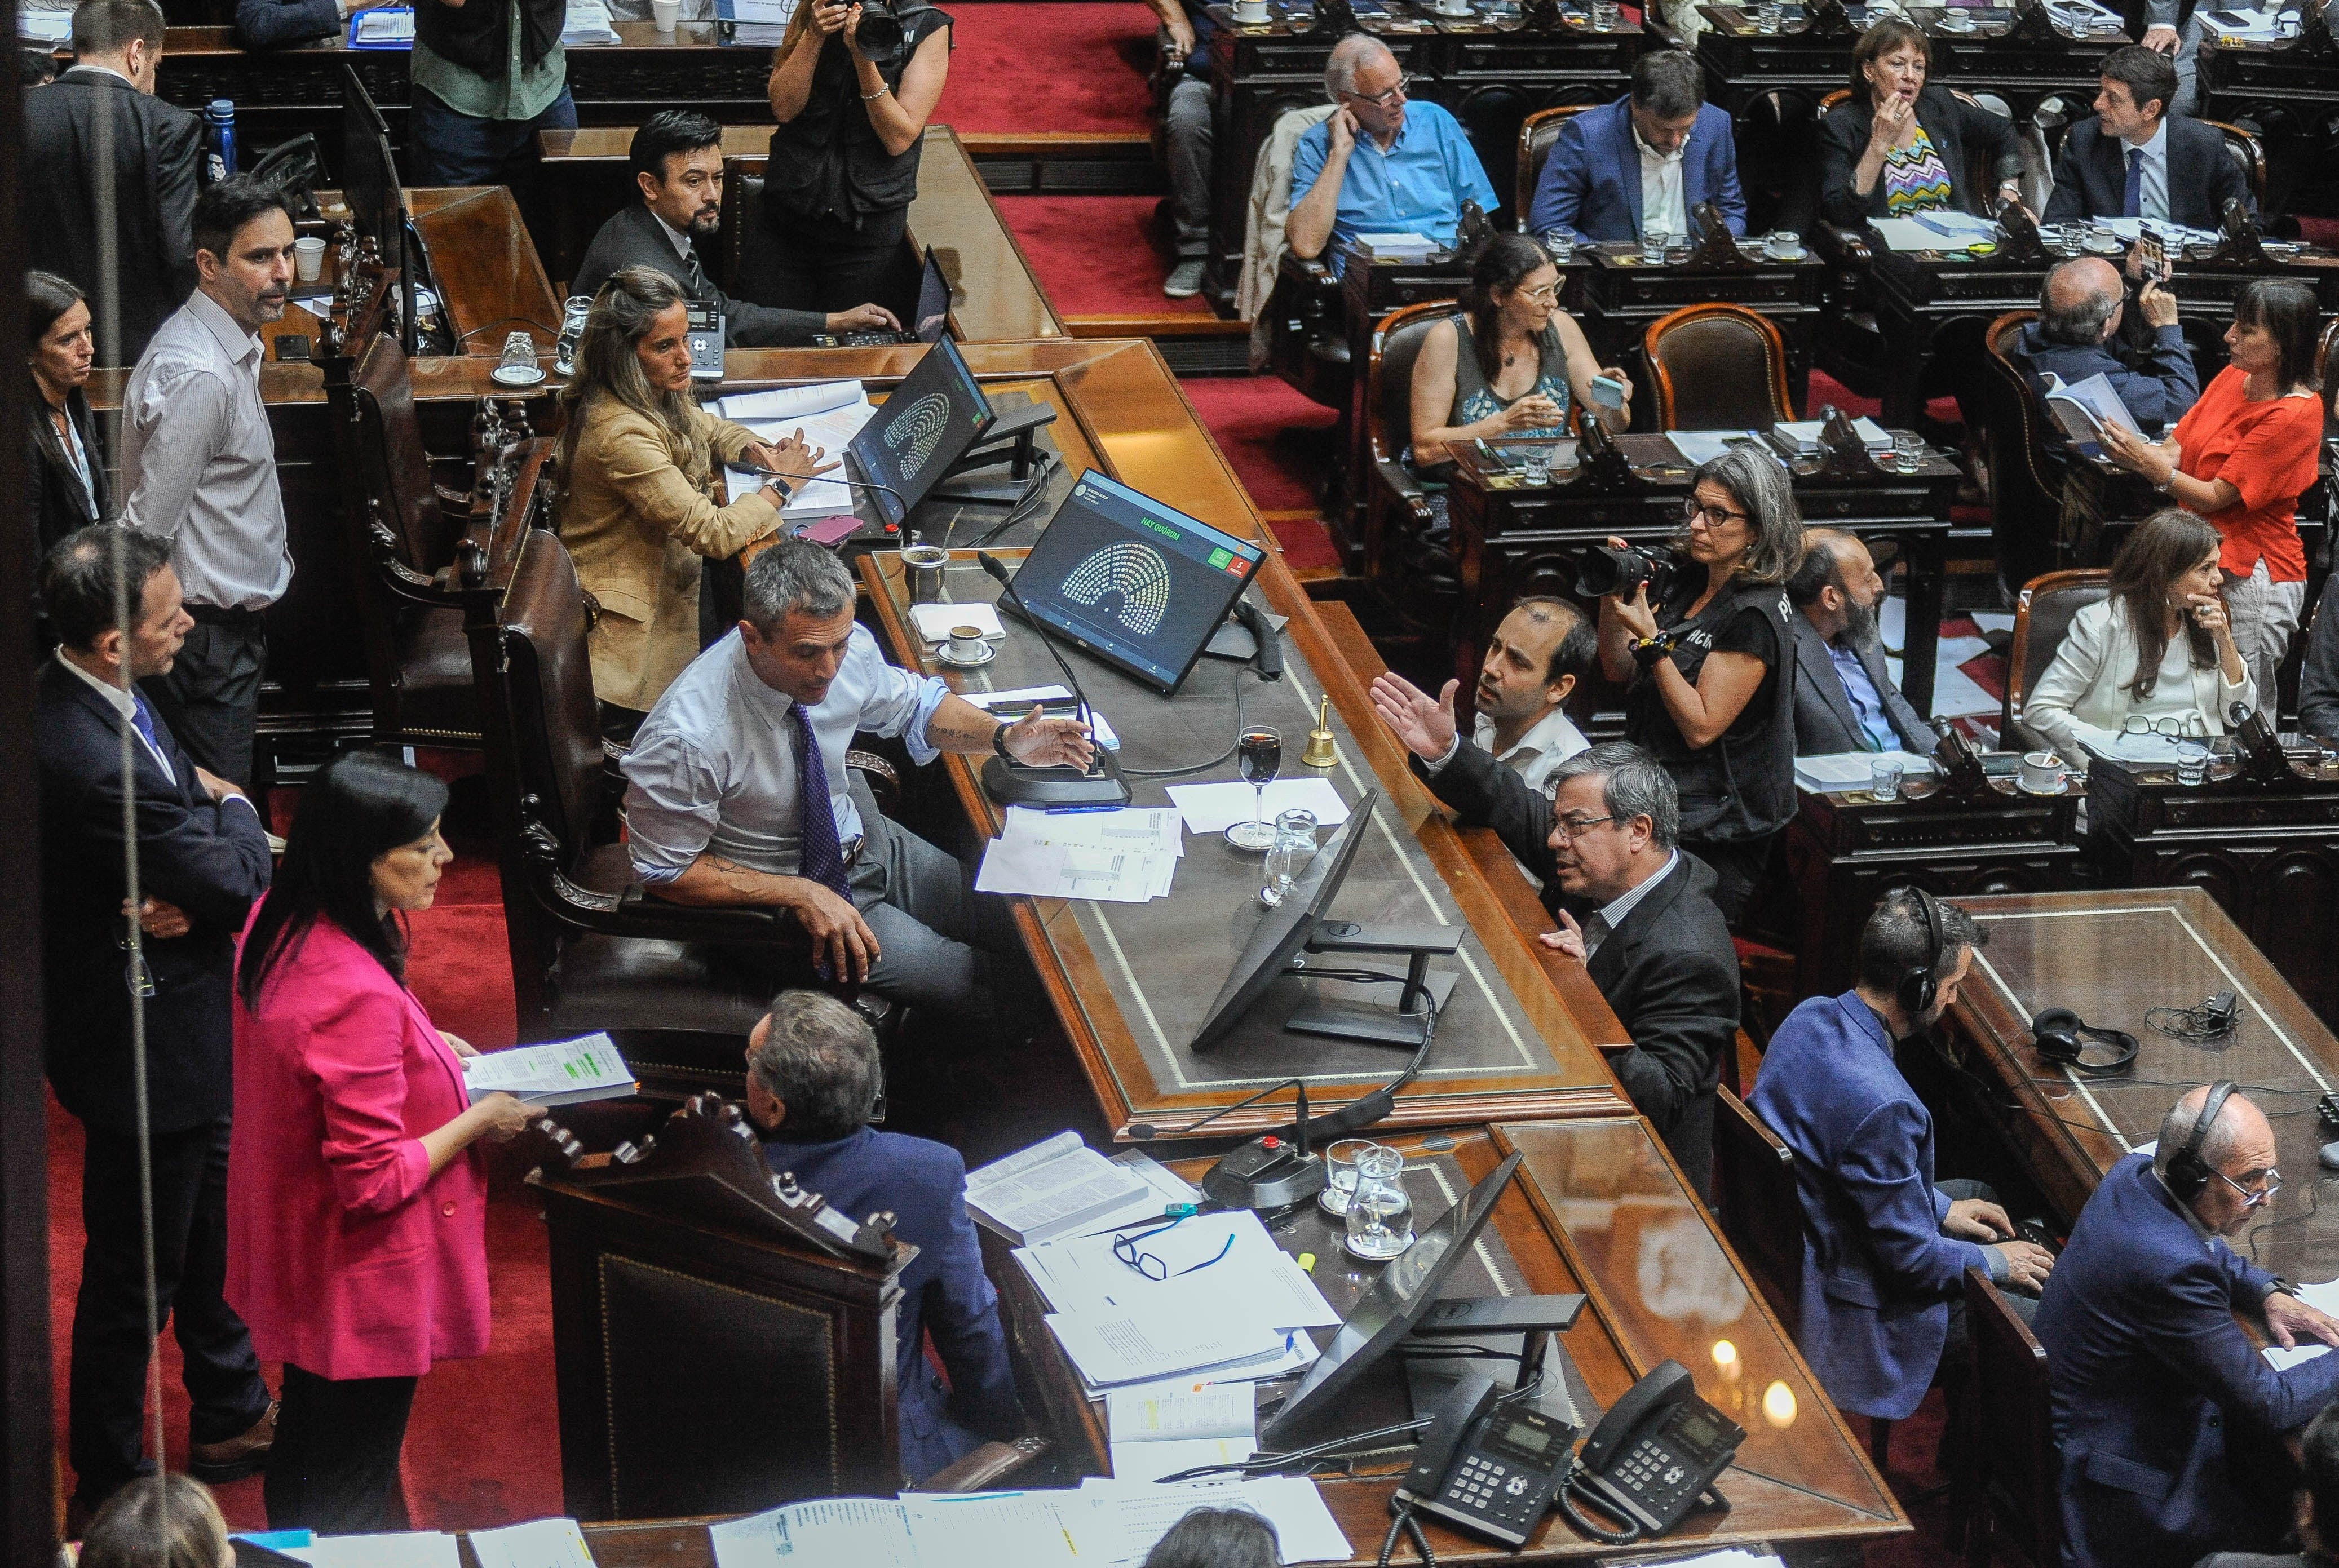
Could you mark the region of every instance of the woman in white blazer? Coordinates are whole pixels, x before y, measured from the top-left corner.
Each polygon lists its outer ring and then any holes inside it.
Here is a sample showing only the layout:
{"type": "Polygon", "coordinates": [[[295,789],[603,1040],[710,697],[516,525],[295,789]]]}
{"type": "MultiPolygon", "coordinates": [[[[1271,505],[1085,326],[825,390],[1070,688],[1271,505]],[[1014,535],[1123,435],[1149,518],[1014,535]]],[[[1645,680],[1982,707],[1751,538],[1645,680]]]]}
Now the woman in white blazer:
{"type": "Polygon", "coordinates": [[[2256,689],[2236,647],[2219,591],[2221,537],[2210,524],[2188,512],[2168,508],[2146,518],[2122,546],[2111,567],[2109,597],[2077,613],[2049,666],[2027,695],[2020,725],[2073,765],[2084,767],[2091,751],[2111,752],[2131,715],[2139,715],[2157,732],[2206,739],[2226,732],[2231,705],[2255,705],[2256,689]]]}

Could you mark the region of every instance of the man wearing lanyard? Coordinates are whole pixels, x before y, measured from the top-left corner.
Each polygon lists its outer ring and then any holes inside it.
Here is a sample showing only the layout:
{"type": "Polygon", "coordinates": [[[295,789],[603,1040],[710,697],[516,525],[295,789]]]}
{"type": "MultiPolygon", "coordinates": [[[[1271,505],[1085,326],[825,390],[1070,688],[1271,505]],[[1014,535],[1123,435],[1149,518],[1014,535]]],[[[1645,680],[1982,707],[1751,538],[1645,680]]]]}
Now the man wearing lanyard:
{"type": "Polygon", "coordinates": [[[271,428],[260,393],[261,326],[282,318],[293,273],[294,224],[283,196],[248,174],[212,185],[197,202],[193,227],[199,288],[159,330],[133,373],[124,399],[122,423],[124,522],[173,542],[173,559],[195,625],[169,670],[147,679],[146,693],[195,762],[243,788],[252,783],[258,702],[267,654],[264,612],[289,588],[292,569],[271,428]]]}

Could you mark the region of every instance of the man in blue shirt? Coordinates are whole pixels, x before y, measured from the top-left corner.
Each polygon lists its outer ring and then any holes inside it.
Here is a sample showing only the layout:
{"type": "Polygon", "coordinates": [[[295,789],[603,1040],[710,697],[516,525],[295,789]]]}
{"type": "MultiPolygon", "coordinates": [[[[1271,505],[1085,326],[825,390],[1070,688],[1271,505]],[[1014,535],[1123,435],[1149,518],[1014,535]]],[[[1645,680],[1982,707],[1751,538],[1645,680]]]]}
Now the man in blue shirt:
{"type": "Polygon", "coordinates": [[[1807,528],[1803,563],[1785,586],[1789,598],[1802,613],[1791,623],[1796,645],[1795,728],[1797,755],[1823,755],[1856,751],[1929,753],[1933,741],[1929,727],[1893,685],[1881,651],[1876,613],[1887,589],[1868,547],[1855,536],[1835,528],[1807,528]]]}
{"type": "MultiPolygon", "coordinates": [[[[2129,349],[2120,337],[2125,292],[2119,271],[2104,259],[2089,257],[2065,261],[2049,270],[2042,285],[2038,319],[2023,328],[2009,357],[2043,397],[2049,372],[2068,386],[2102,373],[2145,434],[2156,437],[2191,408],[2200,396],[2197,372],[2177,321],[2177,301],[2160,281],[2147,280],[2137,297],[2138,310],[2152,336],[2147,347],[2129,349]]],[[[2049,449],[2061,452],[2068,439],[2058,420],[2049,419],[2045,429],[2049,449]]]]}
{"type": "Polygon", "coordinates": [[[1300,138],[1294,154],[1287,236],[1292,253],[1306,260],[1324,256],[1336,275],[1342,270],[1344,246],[1361,233],[1412,232],[1443,246],[1453,243],[1464,200],[1475,200],[1490,215],[1500,202],[1465,132],[1451,113],[1435,104],[1408,104],[1407,78],[1385,44],[1361,33],[1340,39],[1326,65],[1327,92],[1339,109],[1300,138]]]}

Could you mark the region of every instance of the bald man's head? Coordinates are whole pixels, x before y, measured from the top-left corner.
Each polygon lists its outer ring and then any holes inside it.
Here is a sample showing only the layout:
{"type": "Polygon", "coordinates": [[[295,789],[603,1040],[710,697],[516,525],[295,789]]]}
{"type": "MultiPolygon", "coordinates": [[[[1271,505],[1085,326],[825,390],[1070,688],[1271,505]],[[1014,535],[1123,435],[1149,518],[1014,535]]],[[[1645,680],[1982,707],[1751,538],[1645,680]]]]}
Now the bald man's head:
{"type": "Polygon", "coordinates": [[[2041,333],[2048,341],[2073,346],[2088,346],[2106,340],[2117,327],[2125,292],[2118,270],[2101,258],[2087,257],[2061,262],[2048,272],[2041,293],[2041,333]]]}
{"type": "MultiPolygon", "coordinates": [[[[2238,1090],[2226,1096],[2214,1122],[2202,1133],[2199,1156],[2214,1174],[2205,1188],[2189,1205],[2204,1225],[2222,1236],[2238,1235],[2276,1183],[2275,1136],[2265,1115],[2238,1090]]],[[[2205,1086],[2186,1091],[2165,1117],[2153,1159],[2155,1169],[2166,1178],[2172,1162],[2193,1140],[2212,1088],[2205,1086]]]]}

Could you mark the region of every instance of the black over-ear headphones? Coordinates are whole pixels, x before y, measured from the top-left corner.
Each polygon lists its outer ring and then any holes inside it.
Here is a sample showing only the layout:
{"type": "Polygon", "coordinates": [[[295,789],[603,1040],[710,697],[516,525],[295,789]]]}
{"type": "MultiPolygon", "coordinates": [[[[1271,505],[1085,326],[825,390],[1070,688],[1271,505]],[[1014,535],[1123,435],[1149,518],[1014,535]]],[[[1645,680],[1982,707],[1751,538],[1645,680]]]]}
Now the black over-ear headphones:
{"type": "Polygon", "coordinates": [[[2210,1089],[2184,1148],[2167,1162],[2163,1177],[2173,1194],[2182,1202],[2191,1204],[2206,1191],[2215,1173],[2201,1155],[2201,1150],[2226,1102],[2237,1088],[2232,1080],[2218,1080],[2210,1089]]]}
{"type": "Polygon", "coordinates": [[[1911,887],[1908,890],[1916,899],[1926,935],[1925,953],[1921,962],[1905,973],[1897,984],[1894,996],[1912,1024],[1921,1019],[1938,994],[1938,984],[1934,972],[1941,962],[1942,924],[1934,898],[1920,887],[1911,887]]]}
{"type": "Polygon", "coordinates": [[[2037,1014],[2029,1024],[2035,1048],[2042,1060],[2068,1068],[2077,1073],[2099,1076],[2127,1070],[2138,1054],[2139,1043],[2135,1036],[2119,1031],[2089,1026],[2068,1008],[2048,1008],[2037,1014]],[[2083,1060],[2082,1051],[2091,1047],[2111,1054],[2083,1060]]]}

